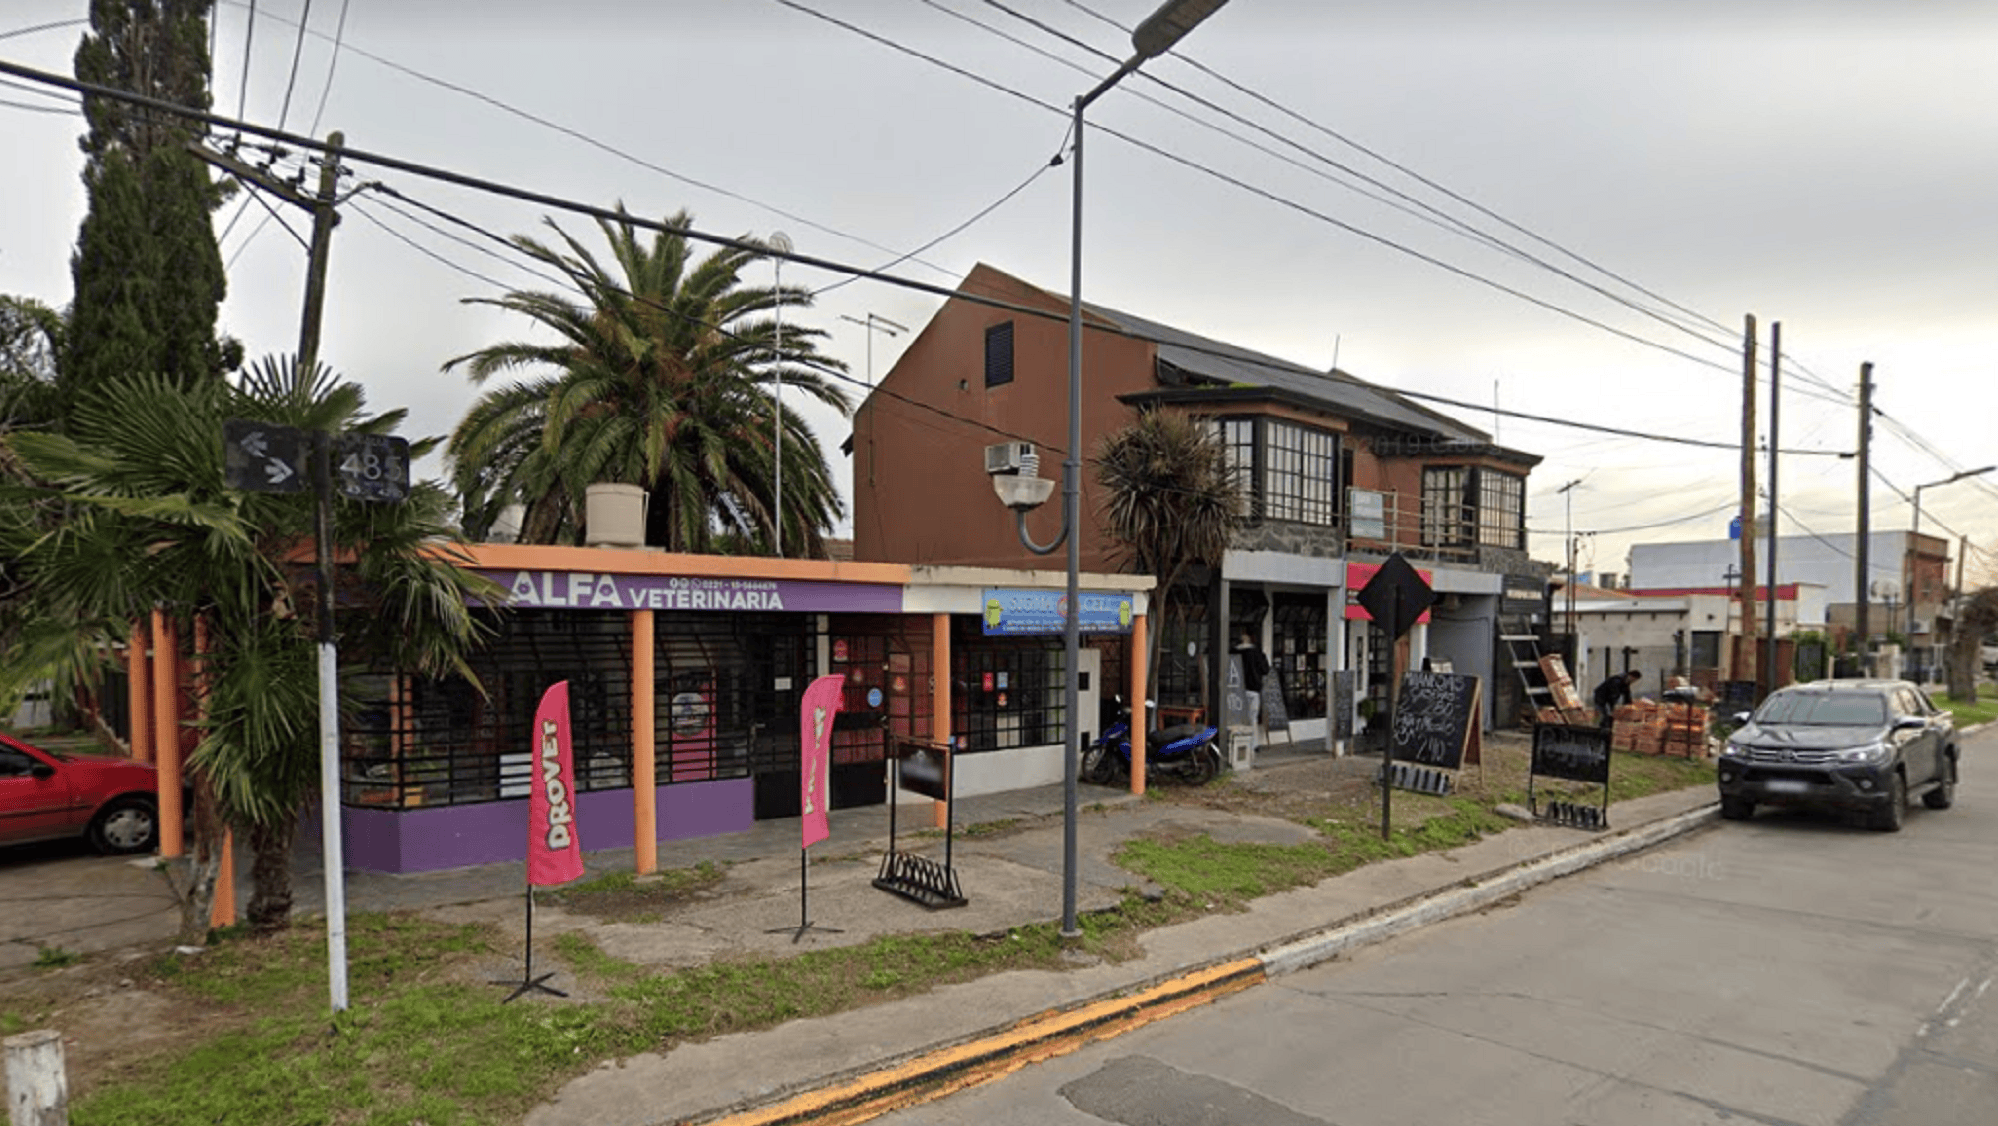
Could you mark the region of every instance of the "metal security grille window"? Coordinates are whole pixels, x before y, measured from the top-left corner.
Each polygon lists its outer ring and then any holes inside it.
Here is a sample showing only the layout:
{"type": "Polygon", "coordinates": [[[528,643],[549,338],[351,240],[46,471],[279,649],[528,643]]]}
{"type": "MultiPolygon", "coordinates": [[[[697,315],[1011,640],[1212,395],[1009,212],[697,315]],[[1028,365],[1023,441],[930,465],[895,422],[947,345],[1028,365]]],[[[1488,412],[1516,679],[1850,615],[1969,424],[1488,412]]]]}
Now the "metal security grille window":
{"type": "Polygon", "coordinates": [[[984,340],[985,385],[989,388],[1011,383],[1014,378],[1014,322],[1008,321],[987,327],[984,340]]]}
{"type": "Polygon", "coordinates": [[[1205,706],[1207,677],[1206,666],[1200,655],[1207,651],[1207,602],[1204,589],[1183,584],[1176,587],[1160,600],[1162,607],[1154,612],[1153,628],[1159,631],[1158,665],[1155,671],[1156,702],[1160,708],[1201,708],[1205,706]]]}
{"type": "Polygon", "coordinates": [[[1424,468],[1422,478],[1423,545],[1431,547],[1469,547],[1473,541],[1475,510],[1469,503],[1471,470],[1467,467],[1424,468]]]}
{"type": "Polygon", "coordinates": [[[1480,485],[1480,503],[1478,515],[1478,542],[1485,546],[1516,549],[1524,549],[1524,477],[1481,467],[1476,472],[1480,485]]]}
{"type": "Polygon", "coordinates": [[[572,735],[579,789],[592,790],[630,785],[630,681],[628,620],[625,615],[524,610],[509,615],[496,636],[472,660],[484,693],[462,679],[435,680],[382,674],[361,679],[358,714],[345,728],[343,755],[344,800],[349,804],[382,807],[436,806],[526,797],[533,758],[522,733],[531,729],[534,710],[549,684],[570,680],[572,735]]]}
{"type": "Polygon", "coordinates": [[[890,615],[839,615],[830,633],[831,672],[843,678],[842,712],[836,717],[831,753],[835,764],[884,761],[888,734],[927,739],[934,731],[930,688],[934,657],[929,621],[890,615]]]}
{"type": "Polygon", "coordinates": [[[1290,720],[1316,719],[1325,717],[1330,663],[1324,650],[1327,644],[1327,609],[1324,594],[1277,593],[1272,596],[1272,631],[1270,659],[1290,720]]]}
{"type": "Polygon", "coordinates": [[[1336,433],[1281,420],[1262,418],[1227,418],[1216,421],[1230,462],[1250,489],[1251,515],[1257,518],[1332,527],[1339,517],[1341,448],[1336,433]]]}
{"type": "MultiPolygon", "coordinates": [[[[464,804],[526,797],[532,765],[525,737],[541,695],[553,682],[568,679],[578,789],[589,791],[631,786],[632,685],[630,667],[630,621],[627,614],[517,609],[496,623],[496,637],[471,659],[484,693],[462,679],[435,680],[382,674],[359,678],[359,712],[346,729],[343,799],[350,804],[389,808],[464,804]]],[[[816,619],[805,614],[659,614],[655,622],[655,771],[659,785],[739,778],[798,769],[798,699],[816,669],[816,619]]]]}
{"type": "Polygon", "coordinates": [[[1059,639],[987,637],[964,631],[953,642],[953,660],[956,683],[954,729],[962,738],[961,748],[967,753],[1057,744],[1066,738],[1063,710],[1064,654],[1059,639]]]}

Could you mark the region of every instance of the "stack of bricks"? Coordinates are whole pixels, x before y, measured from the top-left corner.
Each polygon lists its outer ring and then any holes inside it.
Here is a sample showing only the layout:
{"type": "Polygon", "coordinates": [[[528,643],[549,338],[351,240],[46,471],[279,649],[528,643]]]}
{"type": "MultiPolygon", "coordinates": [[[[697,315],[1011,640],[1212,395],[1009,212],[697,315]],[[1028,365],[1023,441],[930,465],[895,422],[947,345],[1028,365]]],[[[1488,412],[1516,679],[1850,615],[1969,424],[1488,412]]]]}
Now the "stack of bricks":
{"type": "Polygon", "coordinates": [[[1543,723],[1578,725],[1593,725],[1598,721],[1593,708],[1585,705],[1576,690],[1559,655],[1547,655],[1540,658],[1539,663],[1554,703],[1539,709],[1538,718],[1543,723]]]}
{"type": "Polygon", "coordinates": [[[1689,757],[1703,757],[1707,749],[1709,729],[1707,710],[1693,705],[1643,700],[1616,708],[1611,739],[1612,749],[1651,754],[1677,754],[1689,757]]]}

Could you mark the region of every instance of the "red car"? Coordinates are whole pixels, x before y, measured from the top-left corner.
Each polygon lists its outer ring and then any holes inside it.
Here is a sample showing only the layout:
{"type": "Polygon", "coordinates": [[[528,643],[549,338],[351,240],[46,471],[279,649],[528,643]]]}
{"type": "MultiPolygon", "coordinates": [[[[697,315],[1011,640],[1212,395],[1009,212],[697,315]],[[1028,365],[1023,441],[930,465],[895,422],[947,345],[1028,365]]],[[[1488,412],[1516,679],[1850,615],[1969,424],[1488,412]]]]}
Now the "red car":
{"type": "Polygon", "coordinates": [[[157,778],[154,766],[131,759],[72,756],[40,749],[0,733],[0,846],[83,835],[100,851],[119,855],[152,851],[158,842],[157,778]]]}

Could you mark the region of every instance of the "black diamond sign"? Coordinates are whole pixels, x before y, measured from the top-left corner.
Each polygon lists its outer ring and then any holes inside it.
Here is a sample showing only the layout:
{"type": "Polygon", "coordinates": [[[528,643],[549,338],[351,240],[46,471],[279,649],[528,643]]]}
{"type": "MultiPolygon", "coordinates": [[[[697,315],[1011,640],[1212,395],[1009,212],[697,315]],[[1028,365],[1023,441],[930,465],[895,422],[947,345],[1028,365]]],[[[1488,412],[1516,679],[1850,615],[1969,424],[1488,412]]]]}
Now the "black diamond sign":
{"type": "Polygon", "coordinates": [[[1389,557],[1356,596],[1358,602],[1393,639],[1399,639],[1435,601],[1434,591],[1398,551],[1389,557]]]}
{"type": "Polygon", "coordinates": [[[296,428],[249,420],[230,419],[223,423],[226,485],[244,491],[272,493],[297,493],[310,487],[307,459],[309,444],[306,433],[296,428]]]}

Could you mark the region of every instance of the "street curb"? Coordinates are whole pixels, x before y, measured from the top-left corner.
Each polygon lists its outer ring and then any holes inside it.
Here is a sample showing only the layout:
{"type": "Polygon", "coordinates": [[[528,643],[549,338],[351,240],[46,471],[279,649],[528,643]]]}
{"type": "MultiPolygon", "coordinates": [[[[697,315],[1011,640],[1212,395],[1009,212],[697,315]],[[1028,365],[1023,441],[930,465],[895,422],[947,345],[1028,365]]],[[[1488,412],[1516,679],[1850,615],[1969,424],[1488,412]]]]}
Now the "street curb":
{"type": "Polygon", "coordinates": [[[1718,805],[1696,809],[1571,847],[1468,881],[1466,886],[1429,892],[1271,948],[1258,955],[1268,976],[1274,977],[1307,969],[1345,953],[1427,925],[1472,912],[1541,884],[1655,845],[1718,820],[1718,805]]]}
{"type": "Polygon", "coordinates": [[[1016,1022],[999,1031],[953,1045],[931,1049],[902,1061],[787,1097],[775,1103],[713,1117],[698,1116],[682,1120],[720,1126],[788,1126],[797,1122],[826,1126],[856,1123],[934,1100],[1009,1074],[1033,1063],[1074,1052],[1092,1042],[1132,1030],[1261,983],[1266,978],[1260,961],[1244,956],[1184,973],[1133,991],[1125,988],[1065,1009],[1048,1011],[1016,1022]]]}
{"type": "Polygon", "coordinates": [[[878,1063],[756,1105],[719,1108],[678,1120],[708,1126],[787,1126],[792,1123],[852,1124],[937,1099],[1265,982],[1334,959],[1340,954],[1481,908],[1575,872],[1643,850],[1717,821],[1716,803],[1653,821],[1473,877],[1449,888],[1425,892],[1268,947],[1243,951],[1173,972],[1170,976],[1121,987],[1058,1010],[1045,1011],[955,1043],[925,1049],[895,1062],[878,1063]]]}

